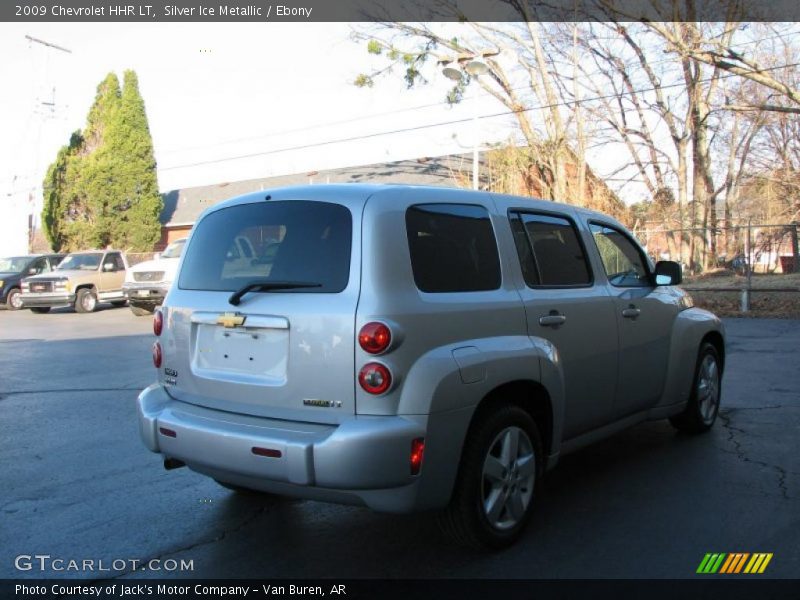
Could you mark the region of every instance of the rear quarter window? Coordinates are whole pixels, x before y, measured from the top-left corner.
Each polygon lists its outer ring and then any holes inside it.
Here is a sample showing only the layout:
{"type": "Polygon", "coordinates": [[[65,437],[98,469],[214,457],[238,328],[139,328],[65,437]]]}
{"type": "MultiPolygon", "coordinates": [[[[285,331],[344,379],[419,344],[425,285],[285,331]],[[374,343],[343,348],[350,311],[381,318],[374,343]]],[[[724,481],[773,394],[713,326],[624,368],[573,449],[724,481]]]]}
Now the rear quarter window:
{"type": "Polygon", "coordinates": [[[499,289],[501,281],[500,265],[496,240],[487,209],[481,206],[450,204],[421,204],[409,207],[406,213],[406,227],[413,274],[416,286],[420,291],[434,293],[483,291],[499,289]]]}
{"type": "Polygon", "coordinates": [[[233,206],[213,212],[199,222],[187,248],[179,279],[179,288],[187,290],[235,291],[251,283],[289,282],[316,283],[321,286],[282,292],[325,293],[340,293],[348,284],[352,241],[352,215],[346,207],[333,203],[306,201],[265,201],[233,206]]]}

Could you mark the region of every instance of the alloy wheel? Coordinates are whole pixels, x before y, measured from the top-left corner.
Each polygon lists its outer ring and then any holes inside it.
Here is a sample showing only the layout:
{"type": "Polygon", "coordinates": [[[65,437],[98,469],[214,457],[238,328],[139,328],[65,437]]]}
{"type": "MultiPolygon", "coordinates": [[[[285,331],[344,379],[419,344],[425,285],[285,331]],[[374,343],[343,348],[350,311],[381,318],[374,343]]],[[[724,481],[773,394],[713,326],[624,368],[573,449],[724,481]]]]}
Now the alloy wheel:
{"type": "Polygon", "coordinates": [[[482,475],[482,505],[484,514],[491,526],[501,530],[511,529],[522,520],[532,499],[536,475],[536,460],[532,442],[524,430],[516,426],[509,426],[501,431],[494,439],[484,460],[482,475]]]}
{"type": "Polygon", "coordinates": [[[714,419],[719,403],[720,396],[719,373],[716,360],[711,354],[706,354],[701,363],[698,375],[696,393],[700,415],[704,423],[710,423],[714,419]]]}

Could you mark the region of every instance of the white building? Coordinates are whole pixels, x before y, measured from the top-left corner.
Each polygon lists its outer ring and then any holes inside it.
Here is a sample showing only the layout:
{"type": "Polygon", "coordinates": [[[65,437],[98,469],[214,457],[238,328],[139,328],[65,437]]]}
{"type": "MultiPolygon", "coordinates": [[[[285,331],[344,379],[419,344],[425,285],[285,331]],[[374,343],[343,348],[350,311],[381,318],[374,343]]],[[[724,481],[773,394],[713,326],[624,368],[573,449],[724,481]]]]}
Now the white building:
{"type": "Polygon", "coordinates": [[[0,199],[0,257],[28,254],[29,237],[29,217],[31,210],[27,191],[13,191],[6,193],[4,197],[0,199]]]}

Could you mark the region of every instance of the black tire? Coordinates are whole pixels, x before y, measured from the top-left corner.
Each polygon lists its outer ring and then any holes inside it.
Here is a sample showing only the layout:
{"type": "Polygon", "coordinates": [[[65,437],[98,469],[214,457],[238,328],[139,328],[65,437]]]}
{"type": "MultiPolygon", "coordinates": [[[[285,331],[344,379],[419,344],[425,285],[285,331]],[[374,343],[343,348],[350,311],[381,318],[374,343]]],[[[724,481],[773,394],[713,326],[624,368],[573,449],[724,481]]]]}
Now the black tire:
{"type": "Polygon", "coordinates": [[[133,305],[129,305],[132,313],[137,317],[142,316],[151,316],[155,312],[145,308],[133,305]]]}
{"type": "Polygon", "coordinates": [[[111,304],[114,307],[123,307],[127,304],[127,300],[119,300],[117,301],[112,301],[111,304]]]}
{"type": "Polygon", "coordinates": [[[520,537],[532,513],[535,489],[543,470],[541,439],[536,424],[529,414],[516,405],[507,404],[487,413],[477,415],[465,442],[454,491],[449,505],[439,517],[439,523],[444,533],[460,544],[479,549],[498,549],[511,545],[520,537]],[[517,439],[515,456],[509,459],[503,457],[515,434],[517,439]]]}
{"type": "Polygon", "coordinates": [[[700,347],[696,364],[690,399],[683,412],[670,418],[671,424],[677,429],[683,432],[694,434],[706,432],[713,426],[718,414],[721,395],[721,362],[717,350],[712,344],[705,342],[700,347]]]}
{"type": "Polygon", "coordinates": [[[33,313],[40,314],[44,314],[50,312],[51,308],[52,307],[31,307],[30,309],[33,313]]]}
{"type": "Polygon", "coordinates": [[[6,309],[14,311],[23,308],[21,301],[21,292],[19,288],[13,288],[8,292],[6,302],[6,309]]]}
{"type": "Polygon", "coordinates": [[[97,297],[94,291],[89,288],[82,288],[77,291],[74,307],[75,311],[79,313],[91,313],[96,309],[97,303],[97,297]]]}

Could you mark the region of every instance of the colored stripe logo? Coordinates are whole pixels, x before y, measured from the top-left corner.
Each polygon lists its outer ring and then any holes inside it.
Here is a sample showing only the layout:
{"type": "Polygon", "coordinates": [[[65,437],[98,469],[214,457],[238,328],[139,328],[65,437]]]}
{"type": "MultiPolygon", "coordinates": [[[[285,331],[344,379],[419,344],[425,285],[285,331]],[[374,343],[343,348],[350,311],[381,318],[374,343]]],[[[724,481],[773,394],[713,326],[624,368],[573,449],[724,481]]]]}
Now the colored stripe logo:
{"type": "Polygon", "coordinates": [[[764,573],[773,556],[773,553],[706,553],[696,571],[699,574],[760,574],[764,573]]]}

